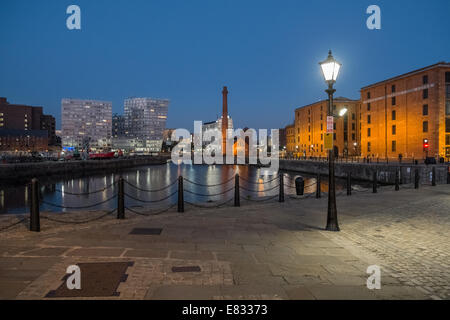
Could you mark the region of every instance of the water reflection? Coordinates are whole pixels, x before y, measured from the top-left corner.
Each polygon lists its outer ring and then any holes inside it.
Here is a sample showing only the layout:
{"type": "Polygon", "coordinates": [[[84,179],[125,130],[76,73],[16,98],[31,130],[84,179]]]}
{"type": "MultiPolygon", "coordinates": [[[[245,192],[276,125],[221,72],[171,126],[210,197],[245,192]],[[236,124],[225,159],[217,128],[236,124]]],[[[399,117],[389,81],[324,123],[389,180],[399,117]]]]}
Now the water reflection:
{"type": "MultiPolygon", "coordinates": [[[[234,197],[234,176],[237,172],[242,178],[240,182],[242,199],[277,195],[279,180],[274,175],[263,168],[233,165],[179,165],[171,163],[165,165],[147,166],[123,170],[121,174],[129,184],[125,183],[125,193],[130,196],[124,200],[127,207],[151,206],[164,208],[176,202],[178,196],[174,193],[178,187],[177,178],[181,175],[192,183],[185,181],[184,186],[186,191],[184,195],[185,200],[191,202],[224,202],[234,197]],[[154,201],[168,197],[164,202],[152,203],[144,203],[133,199],[143,199],[147,201],[154,201]],[[144,190],[151,190],[160,189],[171,184],[171,186],[156,192],[149,192],[144,190]],[[216,185],[211,187],[206,187],[201,185],[216,185]],[[138,186],[138,190],[130,185],[138,186]],[[220,183],[227,181],[224,185],[220,183]]],[[[118,180],[120,173],[109,173],[104,175],[95,175],[79,178],[61,179],[57,180],[41,179],[40,184],[40,198],[45,202],[67,207],[86,206],[107,200],[117,193],[118,187],[114,182],[118,180]],[[93,192],[101,190],[109,186],[106,190],[94,193],[93,192]],[[68,193],[78,193],[81,195],[72,195],[68,193]]],[[[0,213],[23,213],[29,211],[29,191],[27,185],[1,185],[0,190],[0,213]]],[[[316,189],[316,178],[302,174],[305,180],[305,193],[314,193],[316,189]]],[[[117,199],[114,199],[87,210],[105,210],[117,207],[117,199]]],[[[295,186],[295,180],[300,174],[292,172],[285,172],[285,185],[295,186]]],[[[57,208],[41,203],[41,211],[52,211],[57,212],[74,210],[57,208]]],[[[320,186],[323,192],[327,191],[327,182],[324,177],[320,186]]],[[[285,187],[285,194],[295,194],[295,188],[285,187]]],[[[345,184],[337,180],[337,189],[342,189],[345,184]]]]}

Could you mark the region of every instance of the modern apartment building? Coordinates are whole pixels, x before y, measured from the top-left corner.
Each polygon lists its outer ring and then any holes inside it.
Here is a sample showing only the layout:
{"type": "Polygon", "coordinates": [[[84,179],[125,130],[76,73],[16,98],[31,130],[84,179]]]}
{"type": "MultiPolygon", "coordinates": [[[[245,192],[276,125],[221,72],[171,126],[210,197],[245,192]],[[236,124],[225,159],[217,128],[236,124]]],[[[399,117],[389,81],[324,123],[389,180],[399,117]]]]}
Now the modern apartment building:
{"type": "Polygon", "coordinates": [[[362,156],[380,158],[408,158],[421,159],[427,156],[450,158],[450,63],[441,62],[363,87],[361,91],[360,121],[361,125],[362,156]],[[424,141],[429,145],[427,149],[424,141]]]}
{"type": "Polygon", "coordinates": [[[61,125],[62,133],[62,141],[63,147],[71,147],[83,149],[87,146],[93,151],[101,151],[111,149],[112,119],[112,103],[105,101],[70,99],[62,99],[61,110],[62,121],[61,125]]]}
{"type": "Polygon", "coordinates": [[[125,125],[125,118],[123,115],[115,114],[112,117],[112,136],[113,138],[117,138],[126,136],[127,132],[125,125]]]}
{"type": "MultiPolygon", "coordinates": [[[[294,153],[299,156],[314,157],[327,157],[327,151],[324,146],[324,139],[326,131],[327,121],[328,100],[324,100],[295,109],[294,135],[295,146],[289,145],[288,149],[294,149],[294,153]]],[[[359,100],[353,100],[342,97],[338,97],[333,100],[333,112],[335,116],[334,124],[333,141],[335,152],[341,156],[355,156],[359,155],[359,130],[358,126],[359,108],[360,103],[359,100]],[[343,108],[347,110],[343,116],[338,116],[343,108]]]]}
{"type": "Polygon", "coordinates": [[[127,137],[139,140],[140,142],[139,152],[160,152],[161,150],[163,138],[163,132],[165,128],[168,112],[169,100],[165,99],[143,98],[130,98],[125,100],[124,105],[125,126],[127,133],[127,137]]]}

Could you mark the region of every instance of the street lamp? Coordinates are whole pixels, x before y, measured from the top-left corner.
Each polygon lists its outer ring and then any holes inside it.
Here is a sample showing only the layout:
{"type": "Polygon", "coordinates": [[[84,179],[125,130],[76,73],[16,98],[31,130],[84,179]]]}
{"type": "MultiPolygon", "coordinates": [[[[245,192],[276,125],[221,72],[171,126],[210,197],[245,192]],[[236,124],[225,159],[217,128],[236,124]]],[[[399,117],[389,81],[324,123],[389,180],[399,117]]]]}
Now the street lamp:
{"type": "MultiPolygon", "coordinates": [[[[340,231],[337,216],[336,197],[335,190],[334,149],[334,148],[333,147],[328,151],[329,173],[329,181],[328,204],[327,221],[326,230],[331,231],[340,231]]],[[[319,63],[326,83],[328,84],[328,89],[324,91],[328,94],[329,101],[328,108],[328,116],[333,118],[333,95],[336,89],[333,89],[333,85],[336,81],[341,65],[341,64],[336,61],[332,55],[331,51],[330,49],[327,59],[319,63]]],[[[345,115],[346,109],[344,113],[345,115]]]]}

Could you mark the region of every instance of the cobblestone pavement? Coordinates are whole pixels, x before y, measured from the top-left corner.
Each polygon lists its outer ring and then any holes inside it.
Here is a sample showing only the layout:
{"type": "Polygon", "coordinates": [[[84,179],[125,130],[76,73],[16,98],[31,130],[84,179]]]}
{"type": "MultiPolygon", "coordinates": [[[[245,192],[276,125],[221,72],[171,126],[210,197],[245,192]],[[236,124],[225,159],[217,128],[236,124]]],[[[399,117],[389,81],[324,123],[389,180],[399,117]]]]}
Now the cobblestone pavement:
{"type": "Polygon", "coordinates": [[[348,245],[363,249],[365,254],[372,254],[381,259],[383,265],[388,266],[394,277],[404,284],[414,285],[433,299],[450,299],[450,242],[448,238],[450,231],[450,194],[447,188],[430,193],[431,186],[423,196],[420,191],[411,190],[419,196],[405,203],[401,202],[397,205],[381,210],[368,209],[364,214],[350,219],[344,218],[345,226],[340,234],[328,234],[329,238],[339,242],[347,240],[348,245]]]}
{"type": "MultiPolygon", "coordinates": [[[[448,232],[449,228],[450,186],[442,185],[435,187],[424,187],[419,190],[407,189],[396,192],[388,188],[382,188],[379,193],[357,192],[350,197],[343,195],[338,197],[338,210],[341,232],[327,232],[323,230],[326,219],[327,198],[295,200],[288,196],[285,203],[271,202],[256,204],[245,203],[239,208],[199,209],[187,206],[183,215],[172,211],[158,216],[146,217],[127,214],[127,220],[117,220],[110,216],[87,224],[65,225],[42,219],[42,230],[39,234],[26,231],[26,222],[0,233],[0,299],[43,299],[47,293],[61,285],[67,266],[78,263],[134,261],[127,271],[128,278],[118,286],[119,297],[99,297],[99,299],[440,299],[449,299],[450,285],[448,232]],[[380,290],[369,290],[366,286],[368,265],[378,264],[382,270],[380,290]],[[162,228],[161,235],[136,235],[129,232],[135,228],[162,228]],[[200,272],[173,273],[173,266],[199,266],[200,272]]],[[[103,213],[85,212],[58,216],[59,219],[81,219],[103,213]]],[[[0,227],[11,223],[16,218],[2,216],[0,227]]]]}

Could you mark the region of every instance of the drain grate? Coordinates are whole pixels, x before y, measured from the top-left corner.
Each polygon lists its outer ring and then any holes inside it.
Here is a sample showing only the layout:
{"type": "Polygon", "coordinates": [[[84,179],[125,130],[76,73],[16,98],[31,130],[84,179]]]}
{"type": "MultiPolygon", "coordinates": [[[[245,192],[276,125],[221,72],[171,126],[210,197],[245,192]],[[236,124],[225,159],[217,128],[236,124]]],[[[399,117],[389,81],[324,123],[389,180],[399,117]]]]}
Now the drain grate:
{"type": "Polygon", "coordinates": [[[162,229],[160,228],[135,228],[128,234],[141,235],[160,235],[162,231],[162,229]]]}
{"type": "Polygon", "coordinates": [[[172,272],[201,272],[201,268],[198,266],[180,266],[176,267],[172,267],[172,272]]]}
{"type": "Polygon", "coordinates": [[[121,294],[116,291],[120,283],[126,281],[128,276],[125,272],[129,266],[133,266],[134,262],[111,262],[106,263],[78,263],[81,273],[81,290],[74,289],[72,290],[68,289],[66,284],[67,278],[71,275],[65,275],[62,280],[64,282],[55,290],[50,291],[46,296],[48,298],[83,297],[105,297],[118,296],[121,294]]]}

